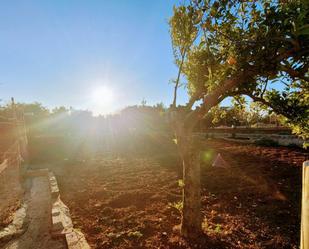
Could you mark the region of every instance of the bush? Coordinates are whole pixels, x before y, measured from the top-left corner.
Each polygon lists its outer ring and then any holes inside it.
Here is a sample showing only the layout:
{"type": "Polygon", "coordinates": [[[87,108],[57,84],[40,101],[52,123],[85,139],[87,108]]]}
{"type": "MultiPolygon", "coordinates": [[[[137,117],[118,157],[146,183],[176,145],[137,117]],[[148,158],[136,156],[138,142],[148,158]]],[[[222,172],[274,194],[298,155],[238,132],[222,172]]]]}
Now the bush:
{"type": "Polygon", "coordinates": [[[294,143],[291,143],[286,146],[287,147],[292,148],[296,148],[297,149],[301,147],[299,146],[298,145],[294,143]]]}
{"type": "Polygon", "coordinates": [[[271,147],[277,147],[279,146],[278,142],[275,141],[271,139],[267,138],[262,138],[260,139],[255,141],[256,146],[257,145],[271,147]]]}

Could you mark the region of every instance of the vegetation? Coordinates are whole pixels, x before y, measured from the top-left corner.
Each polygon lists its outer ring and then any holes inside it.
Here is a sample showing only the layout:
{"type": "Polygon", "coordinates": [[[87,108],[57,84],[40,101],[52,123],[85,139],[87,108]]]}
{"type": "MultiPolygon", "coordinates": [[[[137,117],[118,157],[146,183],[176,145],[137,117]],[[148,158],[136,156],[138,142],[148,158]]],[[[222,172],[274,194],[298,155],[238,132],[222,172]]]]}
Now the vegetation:
{"type": "Polygon", "coordinates": [[[180,212],[181,213],[183,208],[183,204],[182,201],[178,201],[180,202],[169,203],[169,207],[174,208],[180,212]]]}
{"type": "MultiPolygon", "coordinates": [[[[42,160],[61,159],[65,158],[78,160],[95,157],[100,154],[109,152],[116,156],[126,155],[149,154],[166,151],[169,130],[163,114],[165,110],[163,104],[158,104],[154,106],[131,106],[124,109],[118,113],[105,116],[94,117],[90,111],[77,110],[60,107],[49,110],[39,103],[23,104],[16,104],[16,109],[23,112],[25,116],[26,125],[28,130],[29,148],[32,160],[42,160]]],[[[12,116],[10,105],[1,107],[0,116],[11,118],[12,116]]]]}
{"type": "MultiPolygon", "coordinates": [[[[94,116],[91,111],[60,106],[51,110],[37,102],[26,104],[12,101],[12,105],[0,106],[2,166],[0,170],[5,196],[0,198],[0,228],[9,225],[14,212],[19,208],[23,193],[44,185],[35,183],[24,191],[18,188],[36,172],[26,170],[46,167],[57,176],[62,197],[71,209],[74,222],[96,248],[298,248],[300,225],[299,204],[302,197],[297,189],[301,188],[300,171],[294,169],[309,157],[307,152],[296,147],[299,141],[289,138],[291,131],[305,141],[309,141],[309,1],[301,0],[274,1],[264,0],[187,0],[174,7],[173,14],[169,20],[169,28],[175,63],[178,70],[173,81],[173,96],[171,105],[167,108],[161,103],[150,107],[144,98],[140,105],[130,106],[114,114],[94,116]],[[252,130],[245,127],[259,127],[264,125],[285,127],[276,129],[285,138],[269,135],[274,129],[257,129],[249,136],[242,134],[252,130]],[[189,98],[187,103],[179,105],[178,92],[182,86],[187,91],[189,98]],[[231,132],[231,139],[210,139],[223,136],[231,132]],[[227,107],[222,105],[227,102],[232,103],[227,107]],[[289,144],[283,149],[279,144],[289,144]]],[[[125,98],[129,94],[135,94],[141,78],[130,77],[134,69],[149,70],[132,65],[126,75],[108,77],[114,71],[110,70],[108,58],[115,51],[111,51],[101,64],[99,56],[89,56],[94,65],[88,65],[85,72],[76,75],[77,83],[71,86],[70,92],[83,97],[81,106],[89,106],[95,111],[107,113],[131,98],[125,98]],[[106,72],[97,72],[102,65],[107,66],[106,72]],[[128,81],[119,85],[120,80],[128,81]]],[[[40,240],[40,234],[47,234],[46,239],[54,238],[41,229],[48,227],[42,223],[31,237],[35,238],[33,249],[40,240]]],[[[72,68],[79,68],[88,62],[79,58],[72,68]]],[[[45,218],[35,219],[31,215],[36,212],[30,211],[30,222],[37,220],[45,222],[45,218]]],[[[34,204],[39,203],[36,196],[29,195],[34,204]]],[[[5,76],[4,81],[13,82],[18,80],[5,76]]],[[[97,36],[86,39],[92,45],[97,36]]],[[[83,26],[92,30],[92,21],[83,26]]],[[[29,234],[25,232],[25,238],[30,241],[29,234]]],[[[74,42],[75,31],[70,33],[74,42]]],[[[80,52],[74,60],[85,54],[80,52]]]]}
{"type": "Polygon", "coordinates": [[[309,30],[308,26],[309,14],[308,1],[289,1],[283,2],[262,0],[258,1],[232,1],[222,0],[208,1],[196,0],[174,8],[174,13],[169,22],[170,26],[170,31],[175,57],[175,62],[179,69],[175,84],[173,103],[171,107],[171,122],[174,128],[178,146],[184,167],[184,174],[183,211],[181,232],[186,237],[196,237],[201,231],[200,198],[200,173],[198,144],[192,137],[192,131],[200,120],[227,97],[232,97],[242,106],[245,96],[269,108],[274,112],[284,116],[286,124],[292,127],[295,133],[307,139],[309,135],[309,76],[308,72],[309,60],[309,30]],[[186,80],[186,88],[191,98],[185,106],[177,106],[177,90],[182,84],[181,80],[186,80]]]}
{"type": "Polygon", "coordinates": [[[258,127],[259,125],[272,126],[277,126],[281,125],[281,117],[273,113],[268,113],[268,110],[266,110],[255,102],[251,102],[250,104],[244,105],[238,105],[236,104],[230,107],[218,106],[213,107],[202,120],[199,121],[199,127],[211,127],[226,126],[230,127],[235,126],[258,127]]]}
{"type": "Polygon", "coordinates": [[[264,146],[275,147],[279,146],[277,142],[270,139],[264,138],[260,139],[255,142],[255,144],[264,146]]]}

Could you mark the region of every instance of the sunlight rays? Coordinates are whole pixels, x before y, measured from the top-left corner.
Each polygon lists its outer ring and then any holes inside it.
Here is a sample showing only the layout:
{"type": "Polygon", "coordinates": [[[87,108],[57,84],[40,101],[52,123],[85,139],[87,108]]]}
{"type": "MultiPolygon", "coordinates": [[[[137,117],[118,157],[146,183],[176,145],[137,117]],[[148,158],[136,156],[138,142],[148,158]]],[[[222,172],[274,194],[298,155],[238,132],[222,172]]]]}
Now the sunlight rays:
{"type": "Polygon", "coordinates": [[[93,111],[95,115],[97,115],[111,113],[114,106],[116,102],[116,98],[114,89],[107,85],[101,85],[94,88],[93,89],[90,95],[90,99],[93,111]]]}

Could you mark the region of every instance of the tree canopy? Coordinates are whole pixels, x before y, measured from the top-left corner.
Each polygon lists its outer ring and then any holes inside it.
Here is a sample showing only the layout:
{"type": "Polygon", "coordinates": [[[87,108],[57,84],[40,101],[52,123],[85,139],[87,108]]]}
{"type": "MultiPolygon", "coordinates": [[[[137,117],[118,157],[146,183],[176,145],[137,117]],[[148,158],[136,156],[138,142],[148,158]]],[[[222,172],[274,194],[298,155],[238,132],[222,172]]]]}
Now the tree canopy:
{"type": "MultiPolygon", "coordinates": [[[[179,72],[185,76],[187,89],[190,96],[190,100],[185,107],[188,113],[185,122],[192,126],[214,106],[218,104],[227,97],[232,97],[242,102],[244,96],[248,96],[253,100],[261,103],[277,113],[284,115],[286,123],[292,127],[295,132],[305,138],[309,138],[309,75],[308,71],[309,61],[309,1],[263,1],[193,0],[188,4],[174,7],[174,13],[169,22],[172,41],[176,62],[179,67],[179,72]],[[192,106],[199,104],[193,112],[192,106]]],[[[179,76],[175,88],[175,92],[179,86],[179,76]]]]}

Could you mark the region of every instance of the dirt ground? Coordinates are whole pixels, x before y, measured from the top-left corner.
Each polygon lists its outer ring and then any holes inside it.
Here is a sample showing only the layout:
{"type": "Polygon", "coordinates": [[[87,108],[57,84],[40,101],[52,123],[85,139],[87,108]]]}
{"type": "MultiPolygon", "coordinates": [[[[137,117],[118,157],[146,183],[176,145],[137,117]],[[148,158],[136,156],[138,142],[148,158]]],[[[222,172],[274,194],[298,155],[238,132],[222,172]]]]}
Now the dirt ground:
{"type": "Polygon", "coordinates": [[[5,206],[7,207],[1,208],[0,217],[0,230],[5,228],[6,227],[12,222],[13,218],[13,216],[16,211],[21,205],[20,200],[15,199],[15,201],[11,202],[10,203],[5,206]]]}
{"type": "Polygon", "coordinates": [[[0,230],[3,229],[12,222],[13,216],[16,210],[20,207],[23,194],[23,190],[21,184],[20,185],[19,172],[18,165],[11,165],[7,166],[4,170],[0,172],[0,230]]]}
{"type": "Polygon", "coordinates": [[[240,144],[236,143],[216,140],[209,140],[202,151],[202,211],[204,220],[203,224],[204,236],[195,241],[187,242],[181,239],[176,225],[180,224],[181,192],[178,182],[182,175],[181,164],[174,160],[163,160],[156,157],[110,159],[106,158],[93,161],[74,163],[67,162],[65,166],[61,165],[62,170],[55,169],[60,187],[63,201],[67,204],[70,209],[75,226],[84,232],[88,241],[93,248],[206,248],[214,249],[227,248],[244,248],[248,249],[267,248],[298,248],[299,240],[300,218],[301,170],[302,162],[309,158],[307,152],[297,149],[278,147],[274,148],[240,144]],[[230,165],[230,169],[214,168],[210,166],[219,152],[230,165]]]}

